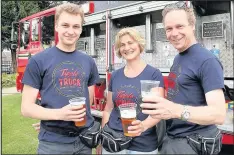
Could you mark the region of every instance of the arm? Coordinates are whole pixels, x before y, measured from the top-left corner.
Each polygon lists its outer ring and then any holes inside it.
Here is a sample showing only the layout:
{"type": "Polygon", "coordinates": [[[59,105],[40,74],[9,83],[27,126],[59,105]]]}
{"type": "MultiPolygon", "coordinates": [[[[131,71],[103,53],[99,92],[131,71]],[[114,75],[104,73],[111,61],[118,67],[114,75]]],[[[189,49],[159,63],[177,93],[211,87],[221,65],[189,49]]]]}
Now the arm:
{"type": "MultiPolygon", "coordinates": [[[[137,136],[141,135],[141,133],[154,126],[162,119],[158,118],[154,118],[150,116],[152,115],[150,115],[143,121],[137,120],[132,122],[132,124],[133,126],[128,127],[129,133],[132,133],[136,135],[137,136]]],[[[164,89],[163,87],[159,87],[156,89],[152,89],[151,91],[155,92],[155,96],[156,96],[164,97],[164,89]]]]}
{"type": "Polygon", "coordinates": [[[32,87],[28,85],[24,85],[22,95],[21,112],[23,116],[28,117],[35,119],[44,120],[55,120],[74,121],[81,121],[83,118],[85,114],[85,109],[82,108],[82,106],[73,106],[67,105],[60,109],[53,109],[45,108],[40,106],[35,103],[39,90],[32,87]]]}
{"type": "MultiPolygon", "coordinates": [[[[143,122],[142,120],[142,124],[144,128],[143,132],[152,127],[156,125],[161,119],[155,119],[153,118],[149,115],[143,122]]],[[[159,88],[159,89],[157,93],[159,92],[159,96],[164,97],[164,88],[160,87],[159,88]]]]}
{"type": "Polygon", "coordinates": [[[90,105],[90,109],[92,104],[93,104],[94,100],[94,85],[88,87],[89,93],[90,105]]]}
{"type": "Polygon", "coordinates": [[[32,87],[28,85],[24,85],[22,94],[22,98],[21,111],[22,115],[26,117],[30,117],[35,119],[46,120],[57,120],[59,119],[57,113],[58,113],[58,109],[47,109],[40,106],[36,104],[35,103],[39,90],[32,87]]]}
{"type": "Polygon", "coordinates": [[[114,106],[112,102],[112,92],[110,91],[108,91],[107,98],[107,102],[105,108],[103,112],[102,123],[102,127],[104,127],[104,126],[109,120],[110,114],[114,106]]]}
{"type": "MultiPolygon", "coordinates": [[[[226,113],[225,104],[225,100],[223,92],[221,89],[217,89],[206,93],[205,95],[207,103],[207,106],[202,106],[196,107],[188,106],[188,110],[190,113],[190,117],[188,121],[193,123],[202,124],[200,125],[218,124],[220,125],[224,123],[226,113]]],[[[183,106],[179,104],[175,104],[177,110],[176,110],[174,118],[180,118],[183,110],[183,106]]]]}
{"type": "MultiPolygon", "coordinates": [[[[188,121],[194,123],[202,125],[221,124],[224,122],[226,113],[225,106],[225,100],[223,92],[221,89],[217,89],[206,93],[205,95],[207,103],[207,106],[200,106],[196,107],[192,106],[188,106],[188,111],[190,112],[190,116],[188,121]]],[[[180,103],[175,103],[161,97],[156,96],[152,98],[145,98],[143,99],[146,103],[147,101],[156,102],[156,104],[152,104],[144,103],[140,106],[143,108],[152,108],[156,110],[144,110],[142,111],[143,113],[151,115],[153,118],[157,118],[166,119],[176,118],[180,119],[181,118],[181,114],[183,110],[183,105],[179,104],[180,103]]]]}

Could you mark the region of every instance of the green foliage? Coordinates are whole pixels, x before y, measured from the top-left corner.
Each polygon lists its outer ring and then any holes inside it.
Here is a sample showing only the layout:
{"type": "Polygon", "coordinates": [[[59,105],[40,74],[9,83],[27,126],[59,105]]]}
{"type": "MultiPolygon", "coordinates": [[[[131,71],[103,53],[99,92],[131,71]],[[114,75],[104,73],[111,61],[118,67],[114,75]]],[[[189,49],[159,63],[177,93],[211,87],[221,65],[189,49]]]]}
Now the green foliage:
{"type": "Polygon", "coordinates": [[[2,85],[3,89],[5,87],[12,87],[16,85],[16,74],[7,74],[3,73],[2,76],[2,85]]]}

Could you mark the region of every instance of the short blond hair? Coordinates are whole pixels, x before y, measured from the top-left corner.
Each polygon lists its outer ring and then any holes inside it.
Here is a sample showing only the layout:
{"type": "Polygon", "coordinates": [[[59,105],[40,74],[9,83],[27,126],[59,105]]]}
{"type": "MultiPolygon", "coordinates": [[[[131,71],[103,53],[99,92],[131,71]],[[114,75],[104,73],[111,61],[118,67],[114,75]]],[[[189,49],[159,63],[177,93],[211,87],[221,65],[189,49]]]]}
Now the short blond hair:
{"type": "Polygon", "coordinates": [[[122,56],[120,52],[121,43],[120,42],[120,38],[125,35],[128,35],[134,39],[132,40],[134,40],[138,43],[140,48],[140,52],[143,52],[145,47],[145,40],[139,32],[139,30],[138,32],[135,28],[131,28],[127,27],[129,28],[124,28],[120,30],[117,34],[115,38],[115,50],[116,54],[120,59],[122,56]]]}
{"type": "Polygon", "coordinates": [[[84,13],[83,8],[79,5],[71,3],[66,3],[62,4],[56,7],[55,20],[56,24],[62,12],[66,12],[74,15],[80,15],[82,20],[82,26],[84,22],[84,13]]]}
{"type": "Polygon", "coordinates": [[[175,10],[184,10],[187,16],[188,21],[189,25],[195,26],[196,21],[195,12],[194,14],[194,9],[192,7],[188,7],[184,6],[187,5],[185,3],[183,4],[185,5],[180,7],[176,5],[179,3],[183,3],[182,1],[172,4],[170,4],[166,6],[165,7],[162,12],[163,19],[163,23],[164,25],[164,21],[167,14],[168,13],[175,10]]]}

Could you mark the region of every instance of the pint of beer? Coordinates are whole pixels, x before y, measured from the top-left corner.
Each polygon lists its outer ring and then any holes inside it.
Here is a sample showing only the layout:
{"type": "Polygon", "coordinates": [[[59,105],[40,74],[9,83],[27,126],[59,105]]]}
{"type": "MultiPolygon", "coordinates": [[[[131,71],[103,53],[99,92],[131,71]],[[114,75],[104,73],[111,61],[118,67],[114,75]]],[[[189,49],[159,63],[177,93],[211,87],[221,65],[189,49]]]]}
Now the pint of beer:
{"type": "MultiPolygon", "coordinates": [[[[148,80],[143,80],[139,81],[141,82],[141,97],[143,98],[148,97],[152,97],[156,95],[158,95],[159,89],[159,87],[160,81],[148,80]]],[[[142,110],[156,110],[154,109],[145,109],[145,108],[142,110]]],[[[146,102],[149,103],[151,102],[146,102]]]]}
{"type": "MultiPolygon", "coordinates": [[[[76,106],[81,105],[84,107],[82,108],[86,108],[86,101],[85,103],[86,99],[85,97],[76,97],[71,99],[70,98],[69,102],[72,106],[76,106]]],[[[79,126],[84,126],[86,123],[86,115],[85,115],[83,120],[81,121],[79,121],[75,122],[75,125],[81,127],[79,126]]]]}
{"type": "Polygon", "coordinates": [[[127,104],[123,104],[119,106],[122,123],[122,126],[124,131],[124,135],[127,136],[134,136],[134,134],[128,133],[128,127],[132,125],[131,123],[135,120],[136,120],[136,104],[134,103],[125,103],[127,104]]]}

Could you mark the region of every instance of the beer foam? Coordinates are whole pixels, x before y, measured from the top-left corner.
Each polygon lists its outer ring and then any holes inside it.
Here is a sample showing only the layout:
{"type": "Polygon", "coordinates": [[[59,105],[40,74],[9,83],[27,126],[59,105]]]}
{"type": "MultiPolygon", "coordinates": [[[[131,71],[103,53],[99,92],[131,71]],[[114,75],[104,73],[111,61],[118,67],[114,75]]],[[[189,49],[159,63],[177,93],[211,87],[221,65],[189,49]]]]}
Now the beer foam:
{"type": "Polygon", "coordinates": [[[127,109],[129,110],[121,110],[121,117],[124,118],[136,118],[136,110],[134,109],[135,110],[131,110],[127,109]]]}
{"type": "Polygon", "coordinates": [[[148,92],[142,91],[141,93],[142,97],[153,97],[154,95],[154,93],[152,92],[148,92]]]}
{"type": "Polygon", "coordinates": [[[70,102],[70,104],[74,106],[83,105],[85,104],[85,101],[81,101],[79,102],[70,102]]]}

